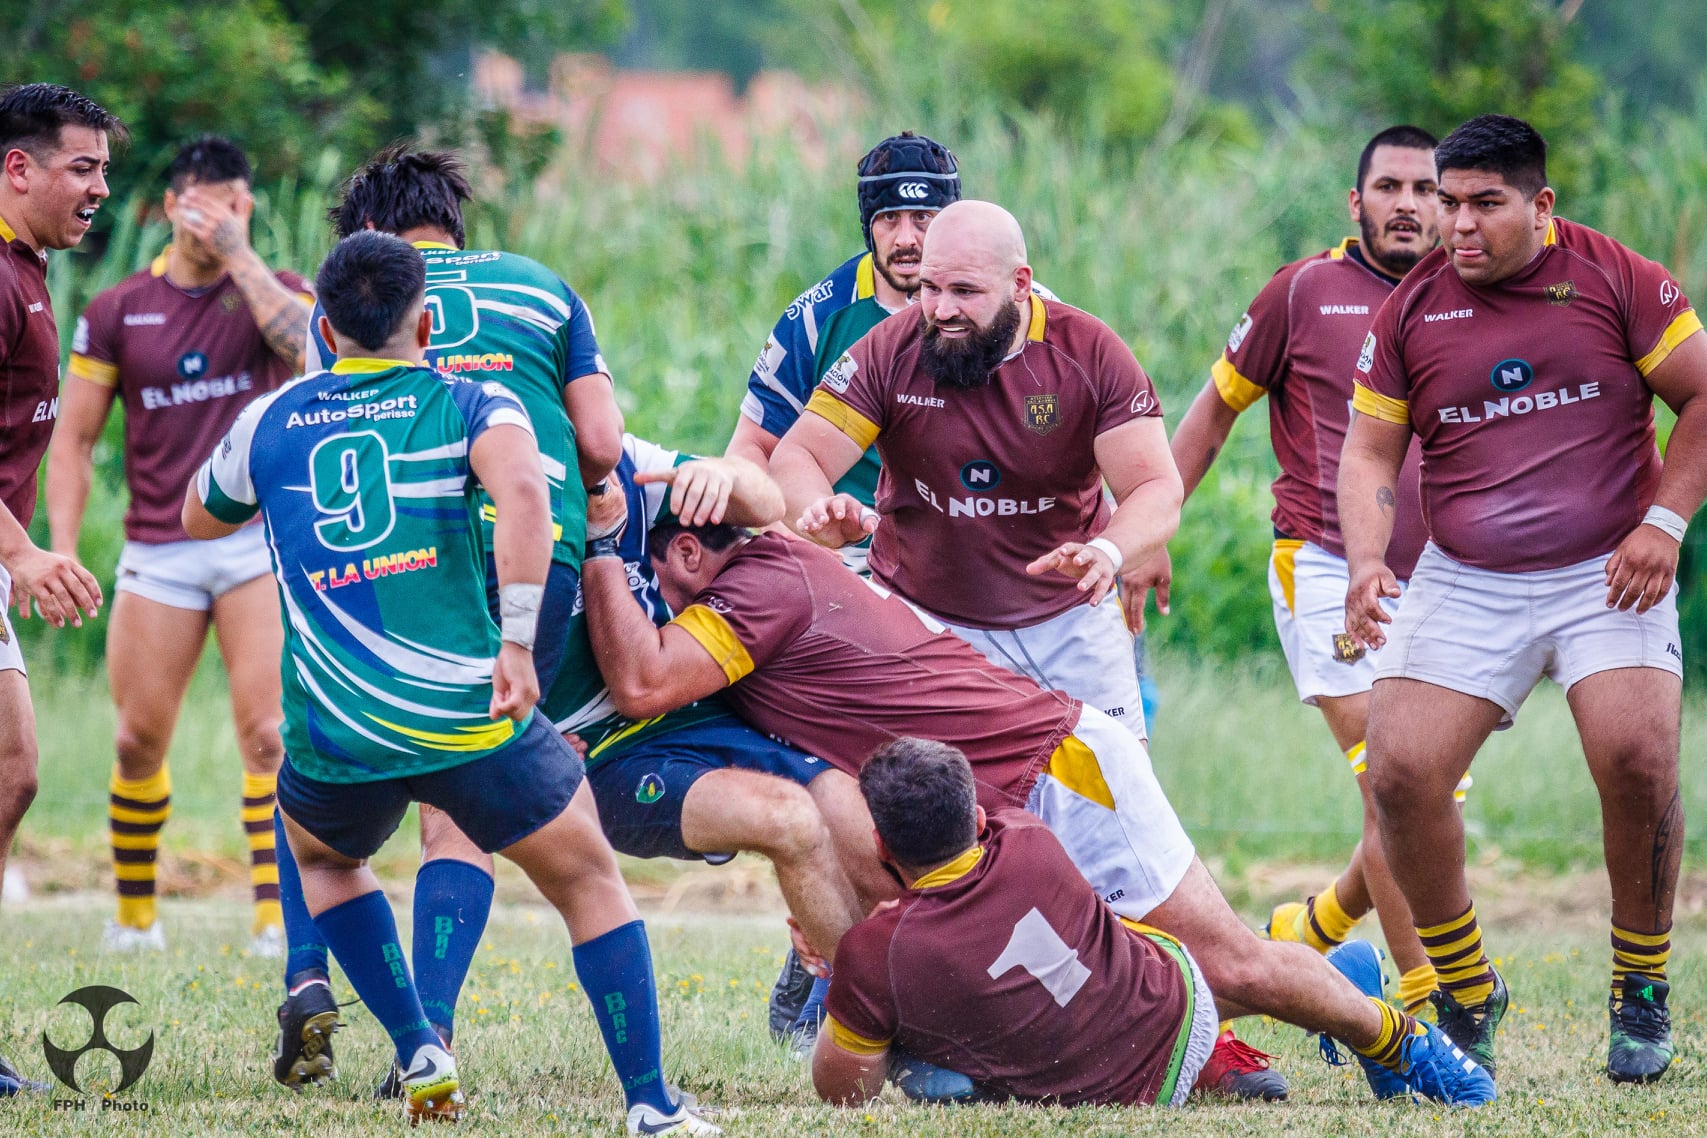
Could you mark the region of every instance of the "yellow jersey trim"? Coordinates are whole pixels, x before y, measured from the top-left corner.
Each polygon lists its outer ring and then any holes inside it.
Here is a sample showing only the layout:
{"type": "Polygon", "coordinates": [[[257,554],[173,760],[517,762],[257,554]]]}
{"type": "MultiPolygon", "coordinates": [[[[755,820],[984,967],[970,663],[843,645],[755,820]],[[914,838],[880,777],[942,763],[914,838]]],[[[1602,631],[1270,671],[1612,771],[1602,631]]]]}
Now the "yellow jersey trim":
{"type": "Polygon", "coordinates": [[[1409,406],[1406,401],[1382,395],[1359,383],[1354,383],[1352,406],[1355,411],[1379,420],[1401,425],[1410,425],[1409,406]]]}
{"type": "Polygon", "coordinates": [[[458,251],[454,245],[441,242],[429,241],[422,240],[411,243],[414,248],[422,250],[441,250],[458,251]]]}
{"type": "Polygon", "coordinates": [[[117,383],[119,370],[116,364],[91,358],[85,355],[72,353],[67,370],[70,375],[104,387],[114,387],[117,383]]]}
{"type": "Polygon", "coordinates": [[[670,622],[687,633],[707,651],[722,670],[728,682],[732,685],[754,671],[755,665],[747,650],[723,616],[704,604],[692,604],[670,622]]]}
{"type": "Polygon", "coordinates": [[[0,239],[7,243],[16,240],[16,233],[7,223],[3,217],[0,217],[0,239]]]}
{"type": "Polygon", "coordinates": [[[1281,586],[1283,596],[1289,612],[1296,613],[1295,596],[1296,556],[1305,543],[1298,539],[1276,539],[1273,544],[1272,567],[1281,586]]]}
{"type": "Polygon", "coordinates": [[[1116,809],[1114,798],[1103,775],[1096,755],[1088,745],[1075,736],[1069,735],[1054,751],[1044,771],[1070,791],[1111,811],[1116,809]]]}
{"type": "Polygon", "coordinates": [[[873,254],[867,252],[858,263],[856,269],[855,300],[871,298],[875,296],[875,271],[873,254]]]}
{"type": "Polygon", "coordinates": [[[1557,243],[1557,239],[1556,220],[1550,220],[1548,228],[1545,235],[1544,242],[1544,246],[1550,246],[1557,243]]]}
{"type": "Polygon", "coordinates": [[[372,721],[432,750],[456,753],[493,750],[510,740],[514,736],[515,724],[507,717],[494,723],[460,727],[454,732],[437,732],[421,730],[390,722],[368,713],[364,713],[372,721]]]}
{"type": "Polygon", "coordinates": [[[1329,251],[1330,260],[1343,260],[1352,246],[1358,243],[1358,238],[1349,236],[1342,239],[1340,243],[1329,251]]]}
{"type": "Polygon", "coordinates": [[[1266,390],[1240,374],[1224,354],[1212,365],[1211,374],[1217,390],[1225,404],[1236,412],[1242,413],[1266,395],[1266,390]]]}
{"type": "MultiPolygon", "coordinates": [[[[497,518],[497,511],[495,506],[491,504],[484,504],[481,510],[482,519],[486,522],[495,525],[497,518]]],[[[562,541],[563,529],[561,523],[553,521],[553,541],[562,541]]]]}
{"type": "Polygon", "coordinates": [[[151,263],[149,271],[152,276],[157,278],[165,275],[168,263],[168,255],[172,247],[169,242],[151,263]]]}
{"type": "Polygon", "coordinates": [[[1665,330],[1658,345],[1646,355],[1635,362],[1635,367],[1642,376],[1646,377],[1670,356],[1672,351],[1692,335],[1703,330],[1703,324],[1693,309],[1688,309],[1678,315],[1665,330]]]}
{"type": "Polygon", "coordinates": [[[891,1040],[873,1040],[859,1035],[841,1023],[832,1016],[826,1015],[824,1025],[832,1041],[839,1047],[848,1052],[864,1056],[872,1056],[882,1054],[889,1049],[891,1040]]]}
{"type": "Polygon", "coordinates": [[[335,374],[372,374],[399,367],[423,367],[427,365],[400,360],[369,357],[348,357],[337,360],[330,370],[335,374]]]}
{"type": "Polygon", "coordinates": [[[1031,304],[1031,318],[1027,335],[1028,341],[1039,342],[1044,341],[1047,319],[1044,301],[1034,293],[1030,296],[1031,304]]]}
{"type": "Polygon", "coordinates": [[[1116,915],[1119,922],[1131,930],[1141,935],[1183,946],[1178,938],[1157,928],[1118,914],[1116,915]]]}
{"type": "Polygon", "coordinates": [[[912,887],[915,891],[948,885],[960,879],[973,869],[981,860],[985,851],[981,844],[969,848],[955,858],[915,880],[912,887]]]}
{"type": "Polygon", "coordinates": [[[862,451],[870,448],[882,430],[874,423],[830,392],[820,386],[814,392],[806,404],[806,409],[822,417],[856,443],[862,451]]]}

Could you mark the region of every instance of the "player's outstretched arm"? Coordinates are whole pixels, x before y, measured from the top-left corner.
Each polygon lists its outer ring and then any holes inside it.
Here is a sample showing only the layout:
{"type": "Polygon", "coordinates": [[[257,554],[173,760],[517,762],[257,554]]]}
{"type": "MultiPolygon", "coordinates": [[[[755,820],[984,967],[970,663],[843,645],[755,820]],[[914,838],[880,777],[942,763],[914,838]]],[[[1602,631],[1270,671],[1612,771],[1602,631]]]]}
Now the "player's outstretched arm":
{"type": "Polygon", "coordinates": [[[1361,645],[1378,649],[1386,640],[1380,625],[1392,621],[1379,600],[1400,596],[1396,578],[1384,561],[1393,530],[1398,478],[1412,432],[1408,423],[1394,423],[1353,410],[1341,458],[1337,497],[1350,578],[1346,607],[1346,631],[1361,645]]]}
{"type": "Polygon", "coordinates": [[[762,528],[782,520],[785,506],[781,490],[762,468],[742,458],[727,455],[721,458],[696,458],[664,471],[638,473],[634,480],[640,484],[660,483],[672,486],[669,509],[686,524],[700,526],[724,523],[743,527],[762,528]]]}
{"type": "Polygon", "coordinates": [[[845,511],[825,513],[813,508],[845,495],[836,495],[832,485],[858,462],[864,449],[830,421],[808,409],[780,441],[770,459],[769,473],[783,491],[789,524],[804,536],[831,549],[861,539],[872,530],[863,528],[857,501],[850,525],[845,511]]]}
{"type": "Polygon", "coordinates": [[[92,482],[94,448],[102,434],[115,394],[115,388],[68,374],[62,385],[58,415],[47,459],[46,503],[53,551],[76,559],[81,527],[92,482]]]}
{"type": "Polygon", "coordinates": [[[846,1049],[835,1040],[833,1029],[819,1033],[812,1057],[813,1086],[823,1101],[840,1106],[858,1106],[875,1099],[882,1091],[889,1067],[889,1050],[886,1046],[871,1053],[860,1053],[846,1049]]]}
{"type": "Polygon", "coordinates": [[[1227,403],[1213,378],[1204,387],[1193,401],[1173,434],[1170,449],[1181,480],[1183,497],[1188,498],[1196,489],[1223,448],[1240,412],[1227,403]]]}
{"type": "Polygon", "coordinates": [[[1644,612],[1663,599],[1675,579],[1681,547],[1681,530],[1707,497],[1707,333],[1698,330],[1684,340],[1646,377],[1648,385],[1678,416],[1666,447],[1664,467],[1650,514],[1661,524],[1640,523],[1622,541],[1606,563],[1607,607],[1644,612]]]}
{"type": "Polygon", "coordinates": [[[572,379],[565,387],[563,396],[566,413],[574,426],[578,468],[584,486],[595,486],[613,470],[622,457],[623,415],[616,402],[611,377],[601,372],[595,372],[572,379]]]}
{"type": "Polygon", "coordinates": [[[743,414],[737,416],[736,426],[725,451],[725,456],[744,459],[763,469],[767,469],[772,455],[780,441],[779,437],[771,433],[758,423],[743,414]]]}
{"type": "Polygon", "coordinates": [[[184,227],[222,258],[226,271],[238,287],[268,347],[296,373],[303,372],[312,304],[281,282],[254,251],[249,240],[249,223],[254,198],[246,192],[239,200],[238,209],[234,210],[192,184],[178,197],[178,216],[184,227]]]}

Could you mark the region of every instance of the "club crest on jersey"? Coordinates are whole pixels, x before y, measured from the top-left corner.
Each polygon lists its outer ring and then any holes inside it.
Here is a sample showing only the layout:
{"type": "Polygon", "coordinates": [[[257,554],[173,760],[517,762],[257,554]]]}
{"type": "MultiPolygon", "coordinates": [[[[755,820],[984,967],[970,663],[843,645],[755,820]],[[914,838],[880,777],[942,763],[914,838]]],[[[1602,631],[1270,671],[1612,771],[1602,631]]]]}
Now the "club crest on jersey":
{"type": "Polygon", "coordinates": [[[1332,634],[1332,655],[1334,660],[1341,663],[1350,664],[1360,659],[1367,653],[1363,646],[1357,644],[1350,634],[1341,632],[1332,634]]]}
{"type": "Polygon", "coordinates": [[[644,805],[651,805],[660,800],[665,794],[665,787],[659,776],[655,773],[648,773],[639,782],[635,796],[637,802],[644,805]]]}
{"type": "Polygon", "coordinates": [[[1227,343],[1227,349],[1230,353],[1237,352],[1252,328],[1254,321],[1248,310],[1241,318],[1230,334],[1227,343]]]}
{"type": "Polygon", "coordinates": [[[1559,307],[1567,307],[1579,294],[1572,280],[1567,280],[1553,284],[1546,285],[1544,290],[1550,304],[1559,307]]]}
{"type": "Polygon", "coordinates": [[[1370,332],[1366,337],[1356,364],[1357,370],[1364,373],[1369,373],[1373,365],[1377,344],[1377,339],[1374,333],[1370,332]]]}
{"type": "Polygon", "coordinates": [[[233,291],[221,295],[221,306],[227,315],[235,313],[242,304],[242,298],[240,293],[233,291]]]}
{"type": "Polygon", "coordinates": [[[1532,366],[1526,361],[1516,358],[1502,360],[1490,371],[1490,382],[1495,389],[1503,393],[1513,393],[1523,390],[1533,382],[1534,374],[1532,366]]]}
{"type": "Polygon", "coordinates": [[[1054,393],[1027,396],[1025,400],[1025,424],[1027,428],[1041,435],[1047,435],[1060,425],[1060,412],[1058,395],[1054,393]]]}

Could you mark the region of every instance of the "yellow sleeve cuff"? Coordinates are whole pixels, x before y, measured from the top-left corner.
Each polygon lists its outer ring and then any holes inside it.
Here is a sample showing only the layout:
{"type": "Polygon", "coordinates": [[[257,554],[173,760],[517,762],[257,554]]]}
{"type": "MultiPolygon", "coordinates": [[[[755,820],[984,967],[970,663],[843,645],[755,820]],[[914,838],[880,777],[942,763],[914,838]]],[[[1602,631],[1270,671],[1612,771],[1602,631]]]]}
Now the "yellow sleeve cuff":
{"type": "Polygon", "coordinates": [[[1379,420],[1401,425],[1410,425],[1408,402],[1380,394],[1358,383],[1354,383],[1352,406],[1355,411],[1379,420]]]}
{"type": "Polygon", "coordinates": [[[880,433],[880,428],[826,389],[819,387],[808,400],[805,408],[825,419],[855,442],[863,451],[872,445],[880,433]]]}
{"type": "Polygon", "coordinates": [[[862,1056],[872,1056],[881,1054],[887,1051],[891,1044],[891,1040],[874,1040],[861,1036],[847,1028],[832,1016],[826,1016],[824,1025],[829,1031],[831,1040],[843,1050],[862,1056]]]}
{"type": "Polygon", "coordinates": [[[1678,315],[1665,330],[1658,345],[1646,355],[1635,362],[1635,366],[1641,376],[1646,377],[1663,362],[1673,350],[1692,335],[1703,330],[1703,324],[1693,309],[1688,309],[1678,315]]]}
{"type": "Polygon", "coordinates": [[[1211,374],[1217,390],[1228,407],[1241,413],[1260,400],[1266,394],[1266,390],[1240,374],[1223,354],[1212,367],[1211,374]]]}
{"type": "Polygon", "coordinates": [[[79,354],[73,353],[70,358],[67,374],[106,387],[114,387],[117,382],[119,370],[118,365],[79,354]]]}
{"type": "Polygon", "coordinates": [[[729,683],[733,684],[754,671],[755,665],[748,652],[724,617],[704,604],[694,604],[689,606],[671,622],[686,632],[708,652],[723,671],[729,683]]]}

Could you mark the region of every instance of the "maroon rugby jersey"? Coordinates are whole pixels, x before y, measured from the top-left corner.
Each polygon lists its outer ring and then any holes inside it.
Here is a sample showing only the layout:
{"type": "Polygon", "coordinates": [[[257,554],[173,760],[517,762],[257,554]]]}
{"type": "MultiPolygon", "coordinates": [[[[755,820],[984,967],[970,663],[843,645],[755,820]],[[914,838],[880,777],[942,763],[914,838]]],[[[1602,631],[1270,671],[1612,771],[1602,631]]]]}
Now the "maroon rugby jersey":
{"type": "Polygon", "coordinates": [[[851,1050],[871,1052],[887,1043],[1021,1099],[1079,1103],[1151,1104],[1163,1089],[1188,1026],[1192,995],[1180,960],[1155,940],[1126,926],[1102,903],[1045,824],[1020,810],[993,812],[978,847],[917,881],[898,901],[850,929],[839,945],[826,1003],[831,1038],[851,1050]]]}
{"type": "Polygon", "coordinates": [[[38,467],[51,438],[57,412],[59,377],[59,341],[46,280],[46,258],[17,237],[4,220],[0,218],[0,238],[6,243],[0,261],[0,499],[21,525],[28,526],[35,510],[38,467]]]}
{"type": "Polygon", "coordinates": [[[919,614],[905,601],[848,570],[837,554],[803,540],[772,532],[753,537],[673,622],[694,637],[722,667],[731,685],[723,697],[751,724],[853,775],[875,749],[901,736],[929,737],[959,747],[971,762],[985,809],[1025,804],[1038,772],[1079,721],[1079,702],[994,665],[957,636],[919,614]]]}
{"type": "MultiPolygon", "coordinates": [[[[154,544],[187,540],[180,517],[185,488],[202,460],[218,445],[244,407],[255,397],[278,388],[292,377],[292,367],[268,347],[238,287],[227,275],[205,289],[185,290],[173,284],[165,274],[165,252],[150,266],[95,296],[76,325],[69,374],[106,387],[115,387],[124,409],[124,465],[131,498],[125,521],[126,539],[154,544]]],[[[286,287],[312,301],[302,278],[288,271],[275,274],[286,287]]]]}
{"type": "Polygon", "coordinates": [[[955,623],[978,628],[1010,628],[1038,623],[1089,600],[1075,581],[1056,573],[1028,577],[1024,566],[1066,541],[1088,541],[1106,526],[1109,516],[1092,442],[1106,430],[1162,413],[1155,391],[1130,350],[1101,320],[1068,305],[1032,296],[1025,347],[996,370],[988,386],[971,390],[940,389],[920,364],[921,316],[912,308],[884,320],[830,367],[808,405],[866,449],[874,442],[884,465],[875,499],[881,518],[868,560],[875,577],[925,608],[955,623]]]}
{"type": "MultiPolygon", "coordinates": [[[[1357,240],[1349,237],[1337,247],[1281,267],[1259,293],[1230,335],[1225,351],[1211,370],[1214,381],[1227,406],[1242,412],[1263,396],[1269,395],[1270,435],[1280,472],[1272,486],[1275,502],[1272,520],[1279,534],[1315,543],[1339,557],[1345,556],[1336,499],[1339,462],[1350,419],[1353,365],[1376,312],[1398,282],[1371,267],[1356,251],[1357,240]]],[[[1419,480],[1420,449],[1413,444],[1401,472],[1395,525],[1386,563],[1401,580],[1409,577],[1427,539],[1421,512],[1419,480]]]]}
{"type": "Polygon", "coordinates": [[[1380,310],[1357,364],[1356,410],[1387,421],[1410,424],[1421,442],[1423,508],[1432,539],[1454,560],[1489,570],[1522,572],[1564,567],[1609,552],[1638,524],[1657,490],[1661,467],[1646,376],[1702,324],[1666,270],[1593,229],[1555,218],[1541,252],[1519,274],[1486,288],[1463,283],[1440,248],[1417,265],[1380,310]]]}

